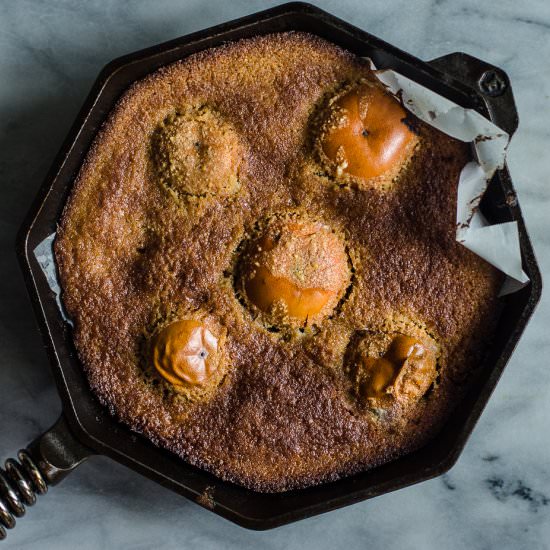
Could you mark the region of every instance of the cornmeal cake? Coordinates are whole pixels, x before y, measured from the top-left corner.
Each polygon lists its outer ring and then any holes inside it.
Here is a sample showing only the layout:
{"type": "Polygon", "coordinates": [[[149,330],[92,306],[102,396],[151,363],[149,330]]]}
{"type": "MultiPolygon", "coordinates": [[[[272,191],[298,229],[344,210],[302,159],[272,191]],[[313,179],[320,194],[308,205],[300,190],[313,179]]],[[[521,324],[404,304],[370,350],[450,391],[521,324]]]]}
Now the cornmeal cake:
{"type": "Polygon", "coordinates": [[[308,486],[371,468],[422,446],[438,432],[475,375],[496,323],[501,274],[455,241],[457,183],[462,168],[471,157],[469,147],[420,122],[380,85],[365,61],[317,37],[302,33],[283,33],[243,40],[199,53],[161,69],[132,85],[123,95],[98,134],[79,173],[61,220],[54,246],[65,306],[74,323],[74,343],[93,392],[116,417],[151,441],[219,477],[259,491],[273,492],[308,486]]]}

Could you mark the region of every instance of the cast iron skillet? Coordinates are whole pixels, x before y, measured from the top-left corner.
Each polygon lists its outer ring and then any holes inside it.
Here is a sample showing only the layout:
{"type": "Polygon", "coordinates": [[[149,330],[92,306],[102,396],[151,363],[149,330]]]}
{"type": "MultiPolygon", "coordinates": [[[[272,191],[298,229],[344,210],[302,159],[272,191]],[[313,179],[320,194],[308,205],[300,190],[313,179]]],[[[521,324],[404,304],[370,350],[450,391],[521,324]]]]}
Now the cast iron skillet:
{"type": "Polygon", "coordinates": [[[185,57],[192,53],[230,41],[268,33],[294,30],[311,32],[362,56],[369,56],[379,68],[392,68],[463,106],[476,109],[511,134],[517,129],[518,120],[509,80],[502,70],[463,53],[453,53],[426,63],[323,11],[305,3],[289,3],[119,58],[106,66],[100,74],[61,149],[18,235],[17,252],[49,357],[63,406],[61,417],[52,428],[18,453],[19,461],[8,460],[4,471],[0,470],[0,539],[6,537],[2,525],[11,528],[15,523],[14,517],[23,515],[25,505],[34,503],[36,493],[45,493],[48,485],[55,485],[92,454],[104,454],[244,527],[255,529],[268,529],[382,494],[442,474],[454,464],[502,372],[540,297],[541,278],[507,168],[496,174],[482,203],[484,213],[491,222],[519,221],[523,266],[531,282],[523,290],[502,298],[503,310],[495,340],[482,365],[480,376],[438,436],[420,450],[377,468],[337,481],[305,489],[276,494],[258,493],[221,480],[188,464],[121,425],[97,402],[88,387],[73,346],[70,327],[63,321],[51,291],[32,251],[44,238],[53,233],[76,174],[94,136],[114,104],[129,84],[162,66],[185,57]]]}

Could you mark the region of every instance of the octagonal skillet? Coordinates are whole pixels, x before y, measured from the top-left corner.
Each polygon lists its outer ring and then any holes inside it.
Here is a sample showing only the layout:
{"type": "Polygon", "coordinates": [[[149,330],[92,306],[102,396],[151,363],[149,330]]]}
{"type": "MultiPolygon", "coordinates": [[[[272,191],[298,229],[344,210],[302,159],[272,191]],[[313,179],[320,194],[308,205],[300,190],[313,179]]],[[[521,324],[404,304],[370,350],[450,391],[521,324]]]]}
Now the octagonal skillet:
{"type": "Polygon", "coordinates": [[[480,375],[437,437],[421,449],[384,465],[337,481],[303,489],[274,494],[258,493],[219,479],[188,464],[177,456],[157,447],[118,422],[92,395],[73,346],[71,328],[64,320],[33,252],[42,239],[53,233],[80,166],[95,135],[113,106],[129,84],[162,66],[204,49],[218,46],[226,42],[268,33],[296,30],[315,34],[361,56],[369,56],[379,68],[392,68],[464,107],[476,109],[512,135],[517,128],[518,120],[509,80],[502,70],[463,53],[453,53],[426,63],[319,9],[304,3],[290,3],[122,57],[108,64],[101,72],[54,162],[18,236],[17,251],[62,402],[63,411],[57,423],[18,454],[19,461],[9,459],[0,474],[0,540],[6,536],[5,529],[15,526],[15,516],[24,515],[25,506],[34,503],[36,494],[44,493],[91,455],[104,454],[244,527],[255,529],[267,529],[385,493],[442,474],[454,464],[497,382],[540,297],[541,289],[540,275],[507,168],[496,173],[482,202],[483,213],[493,223],[517,220],[519,227],[523,267],[531,282],[520,291],[502,298],[503,308],[495,339],[483,362],[480,375]]]}

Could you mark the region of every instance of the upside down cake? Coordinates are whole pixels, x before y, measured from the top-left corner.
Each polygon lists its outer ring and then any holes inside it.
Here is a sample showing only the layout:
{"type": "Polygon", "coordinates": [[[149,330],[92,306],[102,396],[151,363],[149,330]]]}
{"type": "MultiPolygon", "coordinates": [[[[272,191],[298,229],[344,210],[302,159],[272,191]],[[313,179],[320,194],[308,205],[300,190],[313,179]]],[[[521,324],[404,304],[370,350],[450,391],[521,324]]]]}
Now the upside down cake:
{"type": "Polygon", "coordinates": [[[500,273],[455,241],[456,193],[460,171],[470,157],[469,147],[420,122],[382,88],[365,61],[317,37],[301,33],[284,33],[244,40],[199,53],[164,68],[135,83],[122,96],[92,145],[63,213],[54,247],[66,308],[74,323],[74,342],[93,391],[115,416],[156,444],[223,478],[259,491],[281,491],[331,480],[376,466],[422,446],[439,431],[474,375],[495,325],[500,273]]]}

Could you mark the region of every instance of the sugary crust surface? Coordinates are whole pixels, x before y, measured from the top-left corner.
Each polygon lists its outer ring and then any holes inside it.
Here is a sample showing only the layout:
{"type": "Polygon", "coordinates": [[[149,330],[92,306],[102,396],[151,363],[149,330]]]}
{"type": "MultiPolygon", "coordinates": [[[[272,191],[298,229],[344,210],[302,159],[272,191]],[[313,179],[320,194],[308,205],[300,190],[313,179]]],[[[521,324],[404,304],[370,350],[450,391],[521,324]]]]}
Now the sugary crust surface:
{"type": "Polygon", "coordinates": [[[330,480],[377,465],[420,446],[437,433],[468,385],[494,327],[500,276],[494,269],[454,241],[457,177],[469,154],[466,146],[419,124],[419,145],[390,190],[337,182],[324,172],[311,143],[316,114],[328,98],[348,83],[371,76],[365,63],[333,45],[307,34],[289,33],[256,38],[205,51],[167,67],[134,84],[122,97],[95,141],[80,172],[60,224],[55,249],[66,308],[75,323],[74,340],[93,392],[119,419],[160,446],[221,477],[260,491],[280,491],[330,480]],[[300,211],[329,225],[345,237],[354,272],[351,291],[335,316],[290,341],[266,330],[236,298],[232,277],[236,251],[258,220],[285,211],[300,211]],[[358,330],[404,331],[407,327],[428,332],[440,348],[438,384],[408,409],[395,408],[378,417],[355,406],[342,368],[347,346],[358,330]],[[150,147],[155,133],[166,117],[207,105],[237,131],[243,151],[237,192],[220,196],[181,196],[160,183],[150,147]],[[205,313],[226,329],[227,374],[210,399],[190,401],[173,392],[144,365],[143,350],[151,333],[170,320],[205,313]]]}

